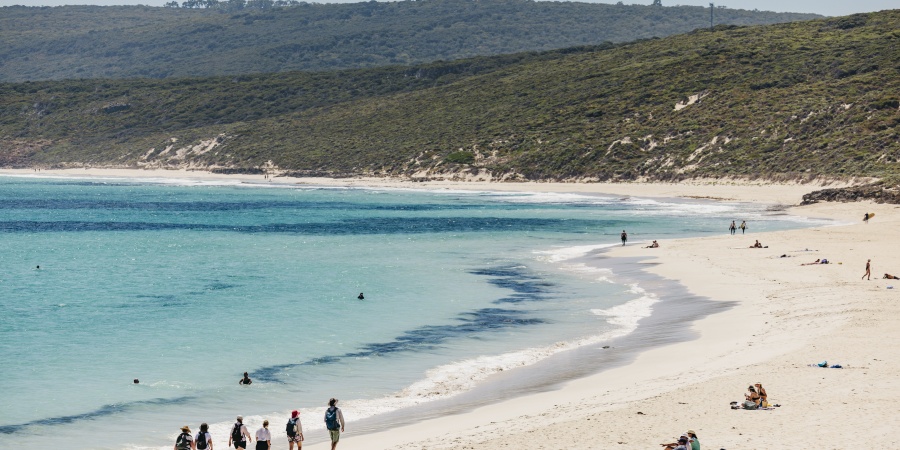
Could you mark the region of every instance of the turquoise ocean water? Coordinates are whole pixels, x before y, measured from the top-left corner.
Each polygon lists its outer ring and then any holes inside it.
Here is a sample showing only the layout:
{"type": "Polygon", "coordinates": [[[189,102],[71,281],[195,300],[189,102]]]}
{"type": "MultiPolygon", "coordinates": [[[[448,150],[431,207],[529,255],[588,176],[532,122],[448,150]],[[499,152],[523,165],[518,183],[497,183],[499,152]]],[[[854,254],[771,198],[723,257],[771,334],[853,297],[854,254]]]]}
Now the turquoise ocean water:
{"type": "Polygon", "coordinates": [[[654,239],[723,234],[731,220],[748,220],[752,232],[801,227],[807,223],[748,204],[660,200],[594,195],[327,188],[178,180],[0,177],[0,381],[0,436],[17,448],[118,449],[170,448],[180,425],[209,422],[218,446],[223,446],[235,414],[242,414],[253,431],[268,417],[274,435],[283,440],[282,423],[292,409],[300,409],[310,436],[321,426],[320,411],[329,397],[340,397],[347,420],[354,421],[457,396],[502,371],[527,367],[559,353],[604,342],[632,331],[661,298],[634,285],[616,284],[615,273],[571,262],[591,250],[617,244],[622,228],[629,231],[632,245],[654,239]],[[255,380],[250,388],[237,385],[244,370],[255,380]]]}

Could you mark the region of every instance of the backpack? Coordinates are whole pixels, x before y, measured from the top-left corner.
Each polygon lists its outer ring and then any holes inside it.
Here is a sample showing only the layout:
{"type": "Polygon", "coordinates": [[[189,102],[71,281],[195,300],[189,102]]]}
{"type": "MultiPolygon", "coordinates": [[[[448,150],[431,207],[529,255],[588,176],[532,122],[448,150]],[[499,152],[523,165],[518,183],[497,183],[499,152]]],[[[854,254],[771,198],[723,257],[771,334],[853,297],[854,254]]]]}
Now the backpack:
{"type": "Polygon", "coordinates": [[[207,440],[206,439],[206,435],[207,433],[200,431],[202,432],[199,432],[196,438],[196,448],[200,450],[204,450],[208,448],[207,440]]]}
{"type": "Polygon", "coordinates": [[[330,408],[326,410],[325,417],[326,428],[330,430],[336,430],[340,428],[340,425],[338,421],[337,414],[338,408],[330,408]]]}
{"type": "Polygon", "coordinates": [[[175,445],[178,450],[190,450],[191,446],[191,439],[189,434],[183,432],[179,436],[176,441],[176,445],[175,445]]]}
{"type": "Polygon", "coordinates": [[[292,438],[296,436],[297,435],[296,420],[292,418],[293,419],[289,419],[286,425],[286,433],[288,437],[292,438]]]}
{"type": "Polygon", "coordinates": [[[234,426],[231,433],[231,437],[233,442],[240,442],[244,440],[243,438],[242,429],[242,424],[239,422],[234,424],[234,426]]]}

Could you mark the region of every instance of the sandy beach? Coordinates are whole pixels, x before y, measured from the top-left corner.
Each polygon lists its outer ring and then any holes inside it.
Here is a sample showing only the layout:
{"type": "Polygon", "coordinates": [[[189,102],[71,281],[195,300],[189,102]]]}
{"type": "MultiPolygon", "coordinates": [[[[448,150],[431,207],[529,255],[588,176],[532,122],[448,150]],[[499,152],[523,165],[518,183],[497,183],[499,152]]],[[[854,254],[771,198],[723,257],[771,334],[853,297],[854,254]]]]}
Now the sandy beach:
{"type": "MultiPolygon", "coordinates": [[[[680,282],[693,292],[715,300],[737,302],[737,307],[693,323],[698,339],[661,347],[640,355],[633,364],[568,383],[559,390],[516,398],[461,414],[372,435],[347,438],[340,448],[594,449],[598,448],[649,449],[671,441],[690,428],[696,431],[704,448],[753,449],[844,448],[848,439],[862,448],[888,447],[900,423],[897,404],[899,357],[900,280],[882,280],[883,273],[900,273],[900,258],[891,245],[897,234],[897,206],[862,204],[822,204],[789,209],[790,214],[831,218],[851,225],[769,233],[662,242],[657,250],[634,245],[611,250],[611,256],[656,255],[646,266],[649,271],[680,282]],[[767,388],[770,402],[782,406],[768,411],[730,410],[729,402],[742,400],[748,385],[759,382],[767,388]],[[867,259],[872,259],[872,280],[861,280],[867,259]],[[808,367],[825,361],[843,365],[844,369],[808,367]],[[877,214],[867,225],[861,221],[865,210],[877,214]],[[800,266],[826,257],[832,264],[800,266]],[[756,238],[769,248],[749,249],[756,238]]],[[[658,187],[629,186],[634,194],[657,195],[658,187]]],[[[705,192],[710,196],[729,195],[710,187],[705,192]]]]}
{"type": "MultiPolygon", "coordinates": [[[[754,234],[752,222],[746,235],[728,235],[725,229],[720,237],[660,241],[660,248],[646,249],[643,241],[611,249],[601,257],[644,256],[647,271],[678,282],[697,295],[737,304],[727,311],[687,324],[672,322],[671,327],[690,327],[697,339],[658,347],[639,355],[633,363],[564,384],[555,390],[516,397],[470,411],[365,435],[356,435],[350,422],[338,449],[504,449],[595,449],[600,448],[651,449],[672,441],[688,429],[696,430],[704,449],[882,448],[891,444],[893,431],[900,429],[900,376],[900,326],[900,280],[881,279],[885,272],[900,276],[900,255],[894,249],[900,217],[897,205],[854,203],[792,206],[786,212],[799,216],[834,219],[838,225],[780,232],[754,234]],[[742,400],[748,385],[759,382],[767,388],[770,403],[782,406],[766,411],[730,410],[729,402],[742,400]],[[843,365],[843,369],[809,367],[824,360],[843,365]],[[872,260],[872,280],[861,280],[868,259],[872,260]],[[826,257],[831,264],[802,265],[826,257]],[[861,221],[865,212],[876,213],[868,224],[861,221]],[[756,239],[769,248],[749,249],[756,239]]],[[[674,184],[454,183],[420,183],[359,179],[275,179],[275,183],[461,189],[602,193],[650,197],[683,197],[798,205],[803,194],[820,186],[707,181],[674,184]]],[[[41,171],[40,175],[222,179],[267,182],[262,176],[226,176],[199,172],[74,169],[62,171],[41,171]]],[[[36,174],[31,170],[2,170],[3,174],[36,174]]],[[[305,446],[311,449],[330,448],[325,443],[305,446]]]]}

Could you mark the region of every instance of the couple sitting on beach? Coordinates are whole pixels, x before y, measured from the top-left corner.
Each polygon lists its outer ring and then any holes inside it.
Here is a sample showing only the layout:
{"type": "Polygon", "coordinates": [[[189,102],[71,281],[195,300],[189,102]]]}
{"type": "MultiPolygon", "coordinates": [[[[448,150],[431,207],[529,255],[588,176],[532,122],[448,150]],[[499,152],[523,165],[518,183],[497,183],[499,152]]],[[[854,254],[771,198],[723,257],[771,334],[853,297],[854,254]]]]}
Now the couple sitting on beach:
{"type": "Polygon", "coordinates": [[[650,245],[644,248],[658,248],[659,246],[658,242],[655,240],[653,240],[651,245],[650,245]]]}
{"type": "Polygon", "coordinates": [[[754,410],[762,408],[768,408],[769,404],[767,400],[767,395],[766,390],[762,387],[761,383],[757,383],[748,387],[748,391],[745,395],[745,401],[739,406],[736,405],[736,401],[732,406],[733,409],[743,409],[754,410]]]}
{"type": "Polygon", "coordinates": [[[696,434],[693,430],[688,430],[684,435],[683,433],[676,443],[660,444],[666,450],[700,450],[700,441],[696,434]]]}
{"type": "Polygon", "coordinates": [[[755,244],[751,245],[750,248],[768,248],[768,246],[765,246],[765,247],[757,240],[756,239],[755,244]]]}

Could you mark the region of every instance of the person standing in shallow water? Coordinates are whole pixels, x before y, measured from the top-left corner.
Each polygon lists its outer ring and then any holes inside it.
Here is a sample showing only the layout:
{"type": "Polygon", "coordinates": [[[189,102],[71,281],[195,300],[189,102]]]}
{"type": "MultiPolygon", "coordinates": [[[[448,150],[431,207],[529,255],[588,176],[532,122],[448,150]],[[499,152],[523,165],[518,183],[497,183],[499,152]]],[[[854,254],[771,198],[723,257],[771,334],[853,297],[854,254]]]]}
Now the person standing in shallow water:
{"type": "Polygon", "coordinates": [[[731,235],[735,235],[737,227],[736,226],[735,221],[732,221],[730,227],[729,225],[729,230],[731,235]]]}
{"type": "Polygon", "coordinates": [[[742,233],[742,235],[745,234],[746,228],[747,228],[746,221],[742,221],[742,223],[739,228],[741,229],[742,233]]]}
{"type": "Polygon", "coordinates": [[[248,372],[244,372],[243,377],[239,382],[240,385],[248,385],[252,384],[252,380],[250,378],[248,374],[248,372]]]}
{"type": "Polygon", "coordinates": [[[621,234],[621,237],[622,245],[625,246],[628,236],[625,230],[623,230],[621,234]]]}

